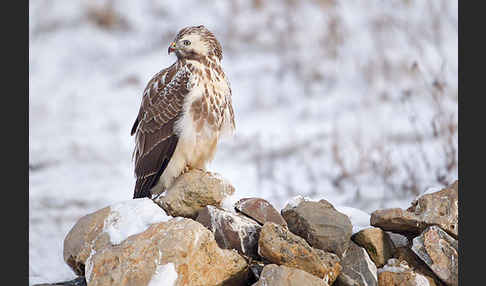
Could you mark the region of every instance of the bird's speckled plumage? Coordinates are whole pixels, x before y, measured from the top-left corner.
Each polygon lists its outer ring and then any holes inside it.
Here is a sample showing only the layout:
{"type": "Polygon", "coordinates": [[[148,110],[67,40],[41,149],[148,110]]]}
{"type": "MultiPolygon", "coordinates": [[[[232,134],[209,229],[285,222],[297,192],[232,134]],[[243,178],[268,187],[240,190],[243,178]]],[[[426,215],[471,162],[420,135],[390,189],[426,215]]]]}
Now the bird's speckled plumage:
{"type": "Polygon", "coordinates": [[[131,135],[136,134],[136,146],[133,154],[135,163],[135,175],[137,179],[133,198],[150,197],[152,188],[158,188],[157,192],[167,189],[180,174],[187,168],[195,168],[204,169],[206,165],[214,156],[219,138],[224,134],[228,133],[232,134],[235,128],[234,115],[231,98],[231,91],[229,83],[221,67],[222,51],[221,46],[212,33],[203,26],[196,26],[183,28],[174,39],[177,60],[174,64],[154,75],[145,88],[140,109],[131,131],[131,135]],[[190,41],[191,45],[182,47],[183,41],[190,41]]]}

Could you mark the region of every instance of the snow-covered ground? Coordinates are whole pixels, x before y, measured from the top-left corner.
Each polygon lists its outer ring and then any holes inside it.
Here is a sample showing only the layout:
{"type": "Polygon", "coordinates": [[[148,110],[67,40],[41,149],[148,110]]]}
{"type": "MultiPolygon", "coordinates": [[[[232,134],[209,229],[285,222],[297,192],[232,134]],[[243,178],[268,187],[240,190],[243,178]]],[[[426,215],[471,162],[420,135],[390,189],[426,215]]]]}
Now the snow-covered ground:
{"type": "Polygon", "coordinates": [[[391,0],[353,1],[314,0],[302,1],[261,0],[203,1],[131,1],[33,0],[29,2],[30,75],[29,116],[29,279],[31,284],[74,279],[74,274],[62,260],[63,239],[78,218],[100,208],[131,198],[135,182],[131,157],[134,141],[129,132],[138,110],[143,90],[151,76],[174,61],[176,56],[167,56],[167,46],[180,28],[190,25],[203,24],[216,34],[224,49],[223,67],[231,82],[237,129],[235,137],[222,142],[211,168],[234,184],[238,197],[257,196],[267,199],[280,209],[292,197],[300,195],[312,198],[324,198],[336,205],[368,211],[385,207],[407,207],[410,201],[426,189],[440,187],[457,179],[458,65],[458,1],[391,0]]]}

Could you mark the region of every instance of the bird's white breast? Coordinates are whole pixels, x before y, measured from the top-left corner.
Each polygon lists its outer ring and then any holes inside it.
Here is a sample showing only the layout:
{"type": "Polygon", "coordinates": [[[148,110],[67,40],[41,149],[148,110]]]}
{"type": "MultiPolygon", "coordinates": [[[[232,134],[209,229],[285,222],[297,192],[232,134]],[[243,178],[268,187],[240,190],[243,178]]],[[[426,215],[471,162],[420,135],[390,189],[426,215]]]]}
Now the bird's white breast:
{"type": "Polygon", "coordinates": [[[193,168],[205,169],[207,163],[213,159],[219,137],[224,133],[232,133],[233,127],[230,120],[228,119],[230,115],[228,106],[232,103],[226,99],[230,96],[230,90],[226,78],[216,74],[210,69],[212,80],[209,80],[206,75],[206,68],[198,62],[193,62],[195,67],[203,71],[198,73],[192,73],[189,85],[191,86],[189,94],[185,97],[182,116],[175,125],[175,131],[179,138],[178,143],[173,155],[170,160],[168,166],[161,177],[161,181],[166,188],[170,186],[175,178],[180,175],[186,166],[193,168]],[[196,120],[197,116],[194,106],[201,104],[202,111],[206,108],[202,102],[207,101],[208,112],[207,116],[200,115],[200,120],[196,120]],[[211,93],[212,100],[203,98],[206,92],[211,93]],[[206,119],[214,115],[213,125],[206,119]]]}

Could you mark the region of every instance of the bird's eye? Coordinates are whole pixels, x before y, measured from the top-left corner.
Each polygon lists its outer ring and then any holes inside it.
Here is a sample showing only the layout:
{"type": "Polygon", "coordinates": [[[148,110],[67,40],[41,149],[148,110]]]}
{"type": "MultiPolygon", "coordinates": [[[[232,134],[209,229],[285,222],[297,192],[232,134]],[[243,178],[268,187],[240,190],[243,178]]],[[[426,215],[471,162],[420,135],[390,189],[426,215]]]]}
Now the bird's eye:
{"type": "Polygon", "coordinates": [[[183,43],[185,46],[188,46],[192,43],[188,40],[184,40],[183,43]]]}

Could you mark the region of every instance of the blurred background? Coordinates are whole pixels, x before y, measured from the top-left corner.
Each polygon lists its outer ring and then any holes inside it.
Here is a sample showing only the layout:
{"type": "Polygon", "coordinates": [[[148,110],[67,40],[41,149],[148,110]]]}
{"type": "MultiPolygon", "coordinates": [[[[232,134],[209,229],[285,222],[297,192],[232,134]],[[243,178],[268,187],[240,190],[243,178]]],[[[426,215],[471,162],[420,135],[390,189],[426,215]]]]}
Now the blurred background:
{"type": "Polygon", "coordinates": [[[203,24],[215,34],[223,46],[223,67],[231,83],[237,130],[234,138],[222,141],[209,170],[218,172],[235,186],[237,197],[257,196],[267,199],[280,210],[290,198],[298,195],[325,199],[336,205],[354,207],[369,213],[379,208],[408,207],[411,200],[428,189],[444,186],[458,178],[458,1],[382,0],[359,1],[307,0],[156,1],[31,0],[29,10],[29,276],[30,284],[74,279],[74,274],[62,260],[63,238],[80,217],[116,202],[131,199],[135,182],[131,157],[135,140],[129,133],[138,111],[145,83],[157,72],[175,61],[175,55],[167,56],[167,47],[178,31],[185,26],[203,24]]]}

